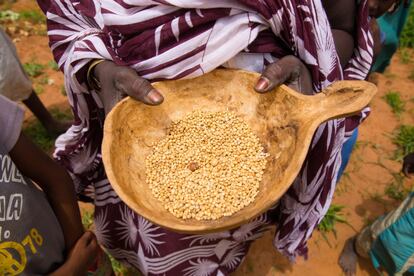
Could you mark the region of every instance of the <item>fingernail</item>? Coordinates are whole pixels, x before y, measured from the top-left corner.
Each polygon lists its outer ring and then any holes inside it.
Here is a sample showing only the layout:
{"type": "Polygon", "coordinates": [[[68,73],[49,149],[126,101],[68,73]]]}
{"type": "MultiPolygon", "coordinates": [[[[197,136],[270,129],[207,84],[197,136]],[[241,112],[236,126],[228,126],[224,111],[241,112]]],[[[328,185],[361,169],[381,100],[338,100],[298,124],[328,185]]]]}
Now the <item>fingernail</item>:
{"type": "Polygon", "coordinates": [[[260,78],[257,83],[255,87],[255,89],[259,91],[263,91],[267,89],[269,86],[269,81],[268,79],[264,77],[260,77],[260,78]]]}
{"type": "Polygon", "coordinates": [[[147,95],[148,98],[151,102],[155,103],[159,103],[163,101],[163,98],[161,94],[156,90],[154,89],[150,91],[147,95]]]}

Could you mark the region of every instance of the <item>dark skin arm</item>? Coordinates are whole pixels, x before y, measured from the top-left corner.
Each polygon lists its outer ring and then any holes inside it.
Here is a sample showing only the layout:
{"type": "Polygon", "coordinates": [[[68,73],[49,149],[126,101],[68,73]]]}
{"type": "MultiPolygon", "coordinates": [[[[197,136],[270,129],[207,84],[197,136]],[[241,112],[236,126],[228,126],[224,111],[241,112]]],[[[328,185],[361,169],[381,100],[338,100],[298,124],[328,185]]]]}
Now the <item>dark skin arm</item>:
{"type": "Polygon", "coordinates": [[[48,275],[53,276],[71,276],[86,275],[87,268],[92,263],[96,256],[98,248],[95,236],[90,232],[84,233],[79,209],[72,180],[65,170],[31,142],[24,134],[20,134],[18,141],[9,154],[11,158],[23,175],[27,176],[40,186],[46,195],[49,202],[62,228],[67,252],[67,258],[64,264],[55,271],[48,275]]]}
{"type": "Polygon", "coordinates": [[[82,235],[84,231],[82,226],[80,212],[77,203],[76,197],[72,180],[65,170],[31,142],[28,138],[21,134],[16,144],[9,154],[11,158],[23,175],[27,176],[40,186],[46,195],[49,202],[62,228],[65,240],[67,250],[71,249],[82,235]]]}
{"type": "Polygon", "coordinates": [[[341,67],[344,68],[347,64],[351,58],[353,53],[354,47],[354,40],[353,36],[349,33],[345,31],[341,30],[333,29],[332,32],[336,50],[341,64],[341,67]]]}
{"type": "Polygon", "coordinates": [[[328,18],[329,22],[331,26],[333,37],[336,49],[342,68],[346,65],[352,56],[354,48],[354,36],[355,28],[356,2],[352,0],[339,0],[335,1],[329,0],[322,0],[322,3],[328,18]]]}
{"type": "Polygon", "coordinates": [[[355,30],[355,18],[357,7],[356,0],[338,0],[334,1],[330,0],[322,0],[322,4],[327,16],[332,29],[342,30],[350,34],[353,34],[355,30]]]}
{"type": "MultiPolygon", "coordinates": [[[[346,65],[352,56],[354,47],[354,37],[356,25],[355,19],[357,15],[357,4],[355,0],[339,0],[335,1],[329,0],[322,0],[322,4],[327,15],[331,27],[335,45],[342,67],[346,65]]],[[[382,15],[394,5],[400,1],[397,0],[368,0],[369,16],[371,17],[370,24],[370,28],[374,41],[374,60],[381,50],[380,33],[379,28],[375,19],[382,15]]]]}

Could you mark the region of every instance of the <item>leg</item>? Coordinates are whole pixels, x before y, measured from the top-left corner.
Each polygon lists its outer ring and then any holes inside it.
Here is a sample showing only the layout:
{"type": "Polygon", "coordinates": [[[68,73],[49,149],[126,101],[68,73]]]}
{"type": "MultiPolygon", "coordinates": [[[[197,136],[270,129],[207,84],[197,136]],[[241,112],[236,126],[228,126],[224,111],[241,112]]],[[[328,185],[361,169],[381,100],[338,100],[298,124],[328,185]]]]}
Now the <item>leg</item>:
{"type": "Polygon", "coordinates": [[[53,135],[58,135],[63,133],[67,130],[70,125],[69,123],[65,123],[56,121],[49,112],[40,100],[33,90],[28,99],[24,100],[23,102],[33,113],[39,120],[49,133],[53,135]]]}
{"type": "Polygon", "coordinates": [[[364,228],[363,231],[356,236],[349,238],[346,242],[339,258],[339,264],[346,276],[351,276],[356,275],[356,266],[358,258],[359,257],[365,258],[369,258],[369,251],[371,247],[372,243],[372,235],[371,230],[369,225],[368,227],[364,228]]]}
{"type": "Polygon", "coordinates": [[[69,126],[69,124],[60,123],[55,120],[47,110],[37,96],[33,90],[31,81],[25,73],[22,65],[17,55],[16,49],[11,40],[0,27],[0,51],[1,55],[0,62],[0,67],[1,71],[0,78],[0,94],[8,98],[13,101],[19,101],[23,100],[23,102],[33,113],[40,121],[50,134],[55,135],[59,135],[66,131],[69,126]]]}
{"type": "Polygon", "coordinates": [[[414,216],[414,193],[412,193],[402,202],[398,208],[375,220],[371,225],[366,227],[362,232],[355,237],[350,239],[345,246],[339,258],[339,264],[343,270],[347,275],[355,275],[357,256],[371,259],[373,266],[377,269],[381,268],[386,270],[391,275],[398,273],[403,273],[414,266],[414,251],[412,247],[413,241],[412,234],[414,230],[414,225],[412,221],[414,216]]]}
{"type": "Polygon", "coordinates": [[[356,265],[358,256],[355,249],[355,242],[356,238],[354,237],[350,237],[346,242],[339,258],[339,264],[346,276],[356,275],[356,265]]]}
{"type": "Polygon", "coordinates": [[[359,257],[365,258],[369,258],[369,252],[371,248],[373,240],[372,238],[373,234],[371,230],[372,226],[367,226],[356,236],[349,238],[346,242],[339,258],[339,264],[346,276],[356,275],[356,266],[358,258],[359,257]]]}

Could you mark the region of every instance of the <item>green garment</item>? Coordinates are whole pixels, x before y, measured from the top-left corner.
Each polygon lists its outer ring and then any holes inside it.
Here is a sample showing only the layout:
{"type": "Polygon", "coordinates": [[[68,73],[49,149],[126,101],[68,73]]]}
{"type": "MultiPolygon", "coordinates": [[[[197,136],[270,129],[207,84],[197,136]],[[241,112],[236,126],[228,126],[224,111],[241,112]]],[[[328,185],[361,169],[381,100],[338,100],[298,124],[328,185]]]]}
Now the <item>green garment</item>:
{"type": "Polygon", "coordinates": [[[402,3],[395,12],[391,13],[387,13],[378,19],[378,23],[381,31],[381,33],[385,35],[385,41],[381,42],[383,43],[381,51],[374,64],[371,70],[373,72],[377,72],[382,73],[390,63],[391,59],[393,55],[397,50],[400,36],[409,13],[409,9],[412,2],[413,1],[409,1],[408,7],[402,3]]]}

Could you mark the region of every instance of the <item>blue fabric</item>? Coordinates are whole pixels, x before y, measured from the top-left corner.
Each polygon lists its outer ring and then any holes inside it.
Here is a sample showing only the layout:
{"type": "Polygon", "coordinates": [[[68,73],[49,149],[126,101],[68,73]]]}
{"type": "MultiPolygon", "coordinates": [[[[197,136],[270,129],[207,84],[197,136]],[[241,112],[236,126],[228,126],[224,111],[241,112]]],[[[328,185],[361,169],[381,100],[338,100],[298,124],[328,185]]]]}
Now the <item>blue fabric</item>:
{"type": "Polygon", "coordinates": [[[359,128],[355,129],[352,135],[344,144],[341,152],[342,160],[341,166],[338,172],[337,179],[338,182],[343,173],[348,163],[354,146],[357,140],[358,134],[358,129],[359,128]]]}
{"type": "MultiPolygon", "coordinates": [[[[382,232],[380,234],[374,242],[371,248],[370,255],[373,265],[377,268],[382,267],[391,275],[393,275],[401,270],[407,261],[414,253],[414,208],[411,208],[401,215],[395,222],[382,232]]],[[[414,193],[412,193],[408,196],[413,199],[414,193]]],[[[409,271],[414,271],[412,266],[409,271]]]]}
{"type": "Polygon", "coordinates": [[[381,44],[384,44],[386,40],[386,33],[384,31],[380,30],[380,40],[381,44]]]}
{"type": "Polygon", "coordinates": [[[378,19],[378,24],[380,29],[381,35],[381,41],[384,37],[386,39],[382,43],[382,48],[380,53],[376,59],[372,67],[371,72],[377,72],[382,73],[390,63],[392,57],[398,48],[399,38],[409,13],[409,7],[412,2],[411,0],[407,8],[406,4],[401,3],[397,10],[392,13],[387,13],[378,19]]]}

